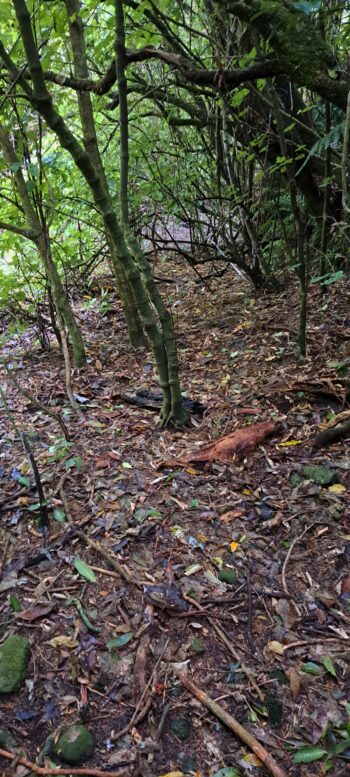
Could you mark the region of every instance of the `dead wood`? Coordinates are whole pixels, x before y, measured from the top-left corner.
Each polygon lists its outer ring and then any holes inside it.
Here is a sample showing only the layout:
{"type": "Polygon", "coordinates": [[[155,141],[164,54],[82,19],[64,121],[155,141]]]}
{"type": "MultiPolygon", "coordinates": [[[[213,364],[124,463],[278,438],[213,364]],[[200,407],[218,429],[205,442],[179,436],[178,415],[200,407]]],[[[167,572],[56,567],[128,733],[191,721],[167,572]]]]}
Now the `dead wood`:
{"type": "Polygon", "coordinates": [[[314,440],[313,444],[313,448],[316,449],[329,445],[342,439],[350,434],[350,420],[349,420],[337,426],[329,427],[325,429],[318,433],[314,440]]]}
{"type": "Polygon", "coordinates": [[[252,734],[251,734],[232,716],[208,695],[192,682],[179,666],[175,664],[173,668],[175,674],[179,679],[182,685],[188,690],[240,739],[243,742],[248,746],[270,772],[275,777],[287,777],[287,773],[280,767],[274,759],[252,734]]]}

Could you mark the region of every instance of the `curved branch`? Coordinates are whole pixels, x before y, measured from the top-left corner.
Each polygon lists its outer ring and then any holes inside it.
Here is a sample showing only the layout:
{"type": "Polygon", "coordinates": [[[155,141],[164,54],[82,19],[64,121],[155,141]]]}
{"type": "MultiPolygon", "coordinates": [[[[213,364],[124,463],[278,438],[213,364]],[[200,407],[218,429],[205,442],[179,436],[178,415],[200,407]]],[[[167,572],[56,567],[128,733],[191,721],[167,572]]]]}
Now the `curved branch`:
{"type": "Polygon", "coordinates": [[[38,237],[38,233],[37,233],[32,230],[19,227],[0,221],[0,230],[6,230],[25,238],[26,238],[35,242],[37,237],[38,237]]]}
{"type": "MultiPolygon", "coordinates": [[[[228,87],[238,86],[243,83],[261,78],[273,77],[282,72],[282,68],[278,64],[276,60],[268,60],[258,61],[248,68],[221,70],[223,71],[200,69],[194,67],[190,61],[176,54],[151,46],[147,46],[137,50],[127,49],[125,53],[125,62],[126,66],[151,59],[156,59],[162,61],[181,73],[186,80],[198,85],[217,87],[220,78],[220,85],[228,87]]],[[[90,91],[101,96],[107,93],[116,81],[115,62],[112,62],[103,77],[97,81],[89,79],[82,79],[55,73],[51,71],[45,71],[44,76],[46,80],[79,91],[90,91]]]]}

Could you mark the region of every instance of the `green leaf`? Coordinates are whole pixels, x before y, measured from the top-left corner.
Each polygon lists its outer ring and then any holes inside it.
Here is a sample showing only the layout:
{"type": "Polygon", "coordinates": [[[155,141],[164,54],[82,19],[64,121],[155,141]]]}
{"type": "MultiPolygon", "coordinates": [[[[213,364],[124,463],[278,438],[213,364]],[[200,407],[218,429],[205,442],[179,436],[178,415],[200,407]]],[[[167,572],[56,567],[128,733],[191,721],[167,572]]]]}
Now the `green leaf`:
{"type": "Polygon", "coordinates": [[[350,739],[348,736],[347,738],[341,741],[336,745],[335,750],[335,754],[338,755],[342,753],[349,748],[350,748],[350,739]]]}
{"type": "Polygon", "coordinates": [[[110,649],[113,648],[118,648],[122,647],[127,644],[132,640],[134,636],[134,632],[127,632],[127,633],[119,635],[118,637],[109,641],[106,646],[110,649]]]}
{"type": "Polygon", "coordinates": [[[74,559],[74,566],[80,575],[90,582],[96,582],[96,577],[94,572],[91,568],[86,562],[78,557],[74,559]]]}
{"type": "Polygon", "coordinates": [[[64,464],[65,468],[70,469],[68,468],[76,467],[81,470],[82,463],[83,463],[81,458],[77,457],[73,457],[64,462],[64,464]]]}
{"type": "Polygon", "coordinates": [[[323,664],[328,672],[334,677],[337,677],[336,672],[334,665],[332,661],[328,656],[324,656],[323,659],[323,664]]]}
{"type": "Polygon", "coordinates": [[[321,671],[319,666],[313,662],[307,662],[302,665],[302,671],[309,674],[317,676],[320,675],[320,671],[321,671]]]}
{"type": "Polygon", "coordinates": [[[21,162],[19,161],[13,161],[9,166],[11,171],[16,172],[21,169],[21,162]]]}
{"type": "Polygon", "coordinates": [[[21,485],[28,487],[30,487],[30,481],[27,477],[21,476],[20,476],[17,478],[17,482],[21,485]]]}
{"type": "Polygon", "coordinates": [[[21,610],[21,605],[19,599],[13,594],[11,594],[9,598],[9,604],[11,608],[14,612],[20,612],[21,610]]]}
{"type": "Polygon", "coordinates": [[[241,777],[241,772],[239,772],[236,768],[230,767],[226,767],[221,769],[213,774],[213,777],[241,777]]]}
{"type": "Polygon", "coordinates": [[[66,515],[64,511],[60,509],[56,508],[54,511],[53,516],[56,521],[60,523],[64,523],[66,520],[66,515]]]}
{"type": "Polygon", "coordinates": [[[321,759],[328,753],[325,749],[319,746],[308,746],[300,749],[294,754],[293,759],[294,763],[310,763],[321,759]]]}
{"type": "Polygon", "coordinates": [[[239,107],[245,98],[249,93],[249,89],[248,89],[244,87],[233,93],[230,103],[232,107],[237,108],[239,107]]]}
{"type": "MultiPolygon", "coordinates": [[[[39,502],[33,504],[28,506],[28,511],[35,512],[39,511],[41,506],[39,502]]],[[[44,502],[43,505],[47,505],[47,502],[44,502]]]]}

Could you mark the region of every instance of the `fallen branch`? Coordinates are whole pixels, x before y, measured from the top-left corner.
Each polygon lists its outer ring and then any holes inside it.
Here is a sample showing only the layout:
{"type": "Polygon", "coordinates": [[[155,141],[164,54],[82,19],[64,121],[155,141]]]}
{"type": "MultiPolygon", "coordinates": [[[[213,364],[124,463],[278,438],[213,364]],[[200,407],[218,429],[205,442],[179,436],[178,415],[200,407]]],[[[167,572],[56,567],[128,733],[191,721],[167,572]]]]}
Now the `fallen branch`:
{"type": "Polygon", "coordinates": [[[48,776],[55,775],[90,775],[90,777],[122,777],[122,771],[114,772],[90,768],[73,768],[69,766],[65,767],[51,768],[41,767],[24,757],[16,755],[9,751],[4,750],[0,747],[0,756],[16,763],[24,766],[30,770],[30,771],[40,775],[48,776]]]}
{"type": "Polygon", "coordinates": [[[345,437],[350,434],[350,420],[348,420],[343,423],[339,425],[335,426],[329,427],[325,429],[318,433],[314,440],[313,444],[313,448],[317,449],[321,447],[329,445],[345,437]]]}
{"type": "Polygon", "coordinates": [[[287,777],[286,773],[277,763],[264,747],[258,741],[255,737],[251,734],[232,716],[208,695],[192,682],[186,674],[175,664],[173,668],[175,674],[186,689],[205,706],[223,723],[243,742],[249,747],[251,751],[255,754],[274,777],[287,777]]]}

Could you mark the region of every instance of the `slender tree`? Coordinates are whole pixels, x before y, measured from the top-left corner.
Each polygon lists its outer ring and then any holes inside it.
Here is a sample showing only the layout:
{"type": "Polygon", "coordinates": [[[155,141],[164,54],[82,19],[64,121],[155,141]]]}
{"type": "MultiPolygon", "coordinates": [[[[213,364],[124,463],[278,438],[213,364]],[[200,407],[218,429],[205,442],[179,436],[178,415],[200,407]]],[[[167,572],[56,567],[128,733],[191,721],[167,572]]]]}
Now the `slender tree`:
{"type": "MultiPolygon", "coordinates": [[[[26,88],[26,93],[33,106],[40,114],[57,137],[62,147],[67,150],[85,179],[93,195],[95,203],[99,210],[106,230],[111,237],[119,260],[131,285],[140,317],[154,354],[164,398],[161,413],[161,424],[171,423],[176,426],[182,426],[186,419],[186,414],[179,400],[181,396],[177,360],[171,361],[171,349],[164,336],[164,323],[159,321],[157,306],[157,300],[152,299],[150,284],[145,285],[139,266],[129,248],[120,222],[116,214],[111,196],[102,183],[100,176],[90,156],[67,125],[62,116],[55,107],[50,94],[47,88],[39,53],[35,41],[29,12],[25,0],[13,0],[13,5],[16,15],[27,60],[33,88],[26,88]]],[[[2,46],[0,53],[11,74],[23,85],[24,79],[2,46]]],[[[173,340],[173,353],[177,353],[173,335],[167,334],[168,338],[173,340]]]]}
{"type": "MultiPolygon", "coordinates": [[[[27,224],[26,237],[30,238],[36,246],[45,270],[57,315],[64,323],[72,344],[75,367],[82,368],[85,363],[85,353],[84,344],[81,333],[55,263],[52,257],[49,227],[41,211],[41,220],[31,200],[22,171],[22,167],[8,133],[3,124],[0,121],[0,143],[4,156],[10,167],[15,185],[16,190],[27,224]]],[[[11,229],[10,224],[6,227],[11,229]]]]}

